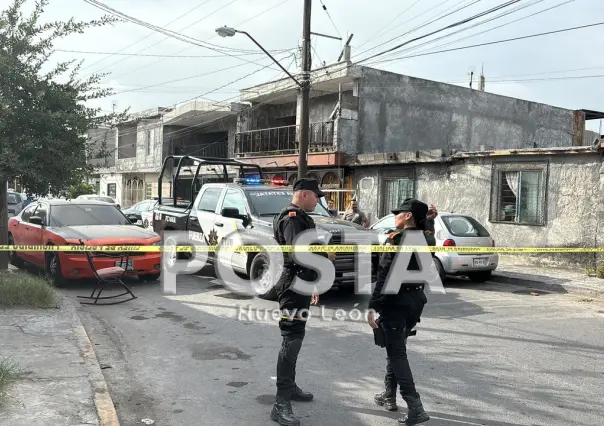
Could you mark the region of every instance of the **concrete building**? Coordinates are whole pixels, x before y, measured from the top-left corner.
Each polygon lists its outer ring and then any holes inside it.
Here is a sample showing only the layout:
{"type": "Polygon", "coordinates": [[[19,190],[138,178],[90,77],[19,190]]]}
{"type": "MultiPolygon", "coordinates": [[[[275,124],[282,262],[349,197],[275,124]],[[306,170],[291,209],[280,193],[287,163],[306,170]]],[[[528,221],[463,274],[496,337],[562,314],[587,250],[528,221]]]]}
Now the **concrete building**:
{"type": "MultiPolygon", "coordinates": [[[[117,139],[113,166],[102,168],[99,174],[99,194],[113,197],[124,208],[130,207],[140,201],[158,196],[159,183],[158,179],[164,161],[168,155],[189,155],[227,157],[229,153],[229,148],[233,143],[237,121],[236,117],[239,110],[237,104],[191,101],[173,108],[156,108],[131,115],[128,120],[118,126],[116,134],[117,139]]],[[[166,178],[162,185],[162,194],[171,194],[170,173],[166,173],[166,178]]],[[[185,191],[175,195],[185,197],[191,196],[185,191]]]]}
{"type": "MultiPolygon", "coordinates": [[[[400,156],[412,163],[419,152],[444,159],[456,152],[484,151],[506,149],[533,149],[584,145],[586,111],[569,110],[452,85],[388,72],[343,62],[313,71],[310,110],[311,123],[308,162],[309,176],[317,178],[341,210],[345,209],[353,195],[358,190],[361,178],[371,175],[384,195],[377,204],[369,200],[361,201],[371,220],[381,216],[413,192],[414,181],[405,170],[382,171],[382,165],[397,161],[400,156]]],[[[251,103],[239,116],[233,151],[235,156],[261,165],[273,176],[293,181],[297,178],[298,140],[297,88],[291,79],[283,79],[241,90],[241,102],[251,103]]]]}
{"type": "MultiPolygon", "coordinates": [[[[415,157],[412,163],[400,157],[398,164],[380,165],[381,177],[404,176],[411,182],[407,195],[435,204],[439,210],[468,214],[480,221],[494,237],[498,246],[515,247],[601,247],[604,243],[604,138],[592,146],[553,148],[533,148],[463,152],[443,156],[426,154],[415,157]]],[[[369,168],[355,168],[355,178],[358,182],[361,208],[370,209],[372,205],[383,205],[387,203],[385,191],[380,188],[374,172],[369,168]]],[[[518,257],[556,264],[588,266],[595,258],[593,254],[523,255],[518,257]]],[[[414,157],[416,153],[408,153],[408,157],[414,157]]]]}

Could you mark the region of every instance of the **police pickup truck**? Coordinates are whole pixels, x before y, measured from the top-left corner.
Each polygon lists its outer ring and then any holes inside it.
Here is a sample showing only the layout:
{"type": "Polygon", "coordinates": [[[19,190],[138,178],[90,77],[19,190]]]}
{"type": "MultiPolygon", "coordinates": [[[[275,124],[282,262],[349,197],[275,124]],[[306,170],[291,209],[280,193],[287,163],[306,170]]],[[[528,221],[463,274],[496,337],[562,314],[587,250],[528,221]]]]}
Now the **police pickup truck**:
{"type": "MultiPolygon", "coordinates": [[[[285,182],[264,180],[259,167],[251,177],[242,172],[238,178],[230,178],[230,182],[208,183],[203,184],[193,202],[186,208],[161,203],[161,188],[159,196],[159,202],[153,213],[153,229],[157,234],[165,230],[186,231],[188,240],[193,244],[217,245],[223,243],[239,231],[248,232],[273,238],[273,219],[291,202],[293,191],[291,186],[285,186],[285,182]]],[[[258,281],[262,289],[270,290],[271,284],[268,280],[268,256],[264,253],[252,253],[231,251],[220,254],[218,259],[214,258],[212,253],[208,253],[208,261],[213,262],[217,260],[229,264],[235,272],[258,281]]],[[[342,231],[366,232],[374,236],[373,232],[353,223],[335,218],[331,215],[323,204],[319,203],[311,214],[318,231],[326,231],[332,234],[328,244],[335,245],[342,243],[342,231]]],[[[357,273],[355,269],[355,254],[351,252],[338,252],[334,262],[335,270],[334,288],[353,289],[357,273]]],[[[173,156],[182,161],[182,157],[186,157],[202,164],[215,163],[241,166],[241,168],[258,166],[233,160],[200,158],[185,156],[173,156]]],[[[267,299],[274,299],[276,295],[274,289],[258,296],[267,299]]],[[[373,278],[378,256],[373,256],[372,276],[373,278]]],[[[176,187],[176,179],[181,169],[180,164],[174,177],[176,187]]]]}

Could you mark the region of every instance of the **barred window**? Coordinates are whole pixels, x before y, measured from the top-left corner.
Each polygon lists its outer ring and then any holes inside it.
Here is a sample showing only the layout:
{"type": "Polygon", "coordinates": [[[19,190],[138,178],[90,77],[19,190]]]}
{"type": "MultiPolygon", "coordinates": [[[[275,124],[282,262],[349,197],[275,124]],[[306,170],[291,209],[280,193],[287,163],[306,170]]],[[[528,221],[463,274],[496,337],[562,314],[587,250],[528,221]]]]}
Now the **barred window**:
{"type": "Polygon", "coordinates": [[[545,170],[542,168],[531,169],[526,167],[515,169],[507,167],[503,170],[496,170],[496,189],[495,193],[496,197],[496,205],[494,211],[492,209],[491,221],[536,225],[544,225],[545,187],[545,170]]]}

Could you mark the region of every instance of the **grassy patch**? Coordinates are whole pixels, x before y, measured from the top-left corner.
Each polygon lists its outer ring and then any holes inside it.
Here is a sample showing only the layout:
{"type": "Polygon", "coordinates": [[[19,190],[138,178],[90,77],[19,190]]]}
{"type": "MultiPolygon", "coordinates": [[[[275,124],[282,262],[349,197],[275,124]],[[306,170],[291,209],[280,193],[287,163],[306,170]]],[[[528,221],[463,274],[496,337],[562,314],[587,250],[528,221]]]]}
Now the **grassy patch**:
{"type": "Polygon", "coordinates": [[[21,371],[19,366],[16,362],[9,360],[5,359],[0,361],[0,400],[2,399],[9,384],[19,378],[21,371]]]}
{"type": "Polygon", "coordinates": [[[32,275],[22,271],[0,271],[0,307],[20,307],[43,308],[52,308],[58,306],[58,301],[56,292],[52,284],[44,278],[32,275]]]}

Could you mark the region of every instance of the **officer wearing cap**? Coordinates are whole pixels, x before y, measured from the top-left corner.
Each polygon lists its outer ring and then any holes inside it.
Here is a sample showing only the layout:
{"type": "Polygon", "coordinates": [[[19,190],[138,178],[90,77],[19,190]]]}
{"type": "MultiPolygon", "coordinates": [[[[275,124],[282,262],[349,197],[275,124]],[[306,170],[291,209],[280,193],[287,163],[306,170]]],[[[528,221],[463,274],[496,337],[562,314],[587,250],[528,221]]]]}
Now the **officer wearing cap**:
{"type": "MultiPolygon", "coordinates": [[[[425,411],[416,388],[407,357],[406,348],[407,336],[419,321],[427,300],[423,290],[423,284],[415,284],[403,283],[397,294],[382,294],[382,290],[395,258],[396,253],[383,253],[380,260],[376,285],[369,303],[368,322],[372,328],[382,328],[385,336],[387,356],[387,364],[385,380],[385,391],[375,396],[375,402],[391,411],[397,410],[396,401],[397,384],[400,388],[400,392],[408,407],[407,416],[399,420],[399,424],[412,425],[429,421],[429,416],[425,411]],[[380,316],[377,322],[371,310],[377,312],[380,316]]],[[[426,218],[430,208],[423,202],[413,199],[406,199],[399,208],[392,211],[395,216],[395,224],[398,231],[390,233],[386,245],[400,245],[405,232],[415,230],[426,231],[426,218]]],[[[408,270],[420,270],[415,253],[411,254],[408,270]]],[[[429,242],[430,246],[435,242],[429,242]]]]}
{"type": "MultiPolygon", "coordinates": [[[[315,281],[318,276],[314,270],[297,264],[288,254],[284,252],[284,269],[276,285],[281,315],[279,325],[283,339],[277,362],[277,390],[276,401],[271,412],[271,419],[277,421],[280,425],[297,426],[301,422],[294,416],[291,404],[291,400],[307,402],[313,400],[313,394],[302,391],[296,382],[296,363],[305,334],[306,318],[297,315],[291,316],[296,312],[308,312],[310,305],[318,303],[318,296],[309,296],[295,292],[291,287],[293,281],[296,276],[308,281],[315,281]]],[[[296,236],[306,230],[316,228],[312,217],[307,214],[314,211],[319,200],[324,194],[319,188],[318,182],[314,179],[302,178],[295,182],[293,189],[294,193],[292,201],[273,221],[274,237],[280,245],[293,245],[296,236]]],[[[335,254],[316,253],[329,257],[333,262],[335,254]]]]}

